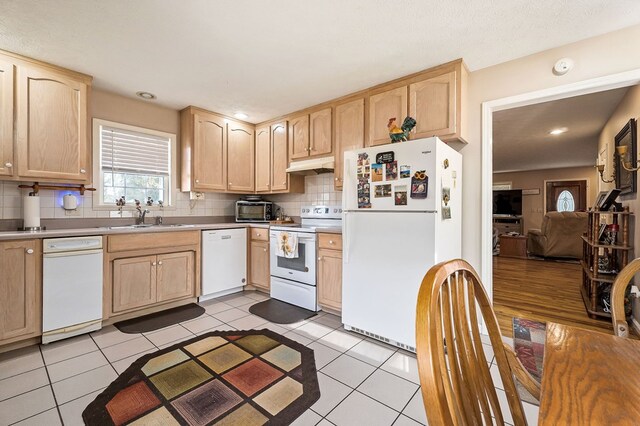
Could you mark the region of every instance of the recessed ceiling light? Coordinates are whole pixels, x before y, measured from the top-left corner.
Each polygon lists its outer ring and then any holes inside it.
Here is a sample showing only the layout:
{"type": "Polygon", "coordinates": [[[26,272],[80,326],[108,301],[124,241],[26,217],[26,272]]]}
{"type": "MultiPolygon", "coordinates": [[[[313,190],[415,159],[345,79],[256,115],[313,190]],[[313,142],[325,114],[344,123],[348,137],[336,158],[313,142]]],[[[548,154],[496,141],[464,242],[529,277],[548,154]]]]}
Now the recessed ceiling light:
{"type": "Polygon", "coordinates": [[[248,115],[244,113],[240,112],[236,112],[234,115],[235,118],[243,120],[248,118],[248,115]]]}
{"type": "Polygon", "coordinates": [[[561,127],[563,128],[557,128],[550,131],[549,134],[554,135],[558,135],[566,132],[569,130],[565,127],[561,127]]]}
{"type": "Polygon", "coordinates": [[[146,100],[151,100],[156,99],[156,95],[153,94],[148,92],[142,91],[138,91],[140,92],[136,92],[136,95],[146,100]]]}

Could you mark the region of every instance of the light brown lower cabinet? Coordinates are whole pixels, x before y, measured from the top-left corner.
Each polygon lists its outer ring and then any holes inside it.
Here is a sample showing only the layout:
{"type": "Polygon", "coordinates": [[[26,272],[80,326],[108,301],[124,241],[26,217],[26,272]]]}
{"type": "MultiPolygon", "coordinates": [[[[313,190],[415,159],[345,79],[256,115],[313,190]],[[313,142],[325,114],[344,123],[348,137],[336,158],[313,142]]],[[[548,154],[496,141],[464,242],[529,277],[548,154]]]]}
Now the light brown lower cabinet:
{"type": "Polygon", "coordinates": [[[117,259],[113,260],[113,299],[112,312],[117,313],[145,307],[158,303],[177,299],[194,295],[194,251],[117,259]]]}
{"type": "Polygon", "coordinates": [[[270,250],[268,241],[260,241],[252,240],[250,243],[250,284],[266,291],[270,291],[270,250]]]}
{"type": "Polygon", "coordinates": [[[338,250],[333,250],[320,248],[318,251],[318,280],[317,284],[318,298],[318,303],[323,306],[336,310],[341,311],[342,281],[342,251],[338,250]]]}
{"type": "Polygon", "coordinates": [[[41,270],[42,260],[40,239],[0,242],[0,299],[0,345],[41,335],[42,301],[41,286],[41,270]]]}

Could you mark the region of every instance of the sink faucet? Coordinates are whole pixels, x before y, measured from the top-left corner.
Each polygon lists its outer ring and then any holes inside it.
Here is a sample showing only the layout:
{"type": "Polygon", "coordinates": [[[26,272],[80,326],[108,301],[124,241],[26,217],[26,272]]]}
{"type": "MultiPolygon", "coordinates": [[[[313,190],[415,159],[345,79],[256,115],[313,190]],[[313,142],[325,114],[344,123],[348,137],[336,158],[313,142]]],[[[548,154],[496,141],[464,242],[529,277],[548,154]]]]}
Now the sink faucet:
{"type": "Polygon", "coordinates": [[[151,213],[150,212],[148,209],[144,209],[144,210],[139,206],[135,208],[138,210],[138,216],[136,220],[136,224],[144,224],[145,217],[147,213],[151,213]]]}

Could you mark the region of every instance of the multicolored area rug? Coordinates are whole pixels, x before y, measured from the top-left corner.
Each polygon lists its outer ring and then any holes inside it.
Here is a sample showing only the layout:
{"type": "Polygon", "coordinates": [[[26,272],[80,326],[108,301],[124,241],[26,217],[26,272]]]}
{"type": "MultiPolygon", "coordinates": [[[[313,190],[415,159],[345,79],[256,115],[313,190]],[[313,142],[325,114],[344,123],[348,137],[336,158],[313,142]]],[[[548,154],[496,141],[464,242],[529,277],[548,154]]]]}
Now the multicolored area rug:
{"type": "MultiPolygon", "coordinates": [[[[541,381],[542,373],[546,327],[546,323],[518,318],[513,318],[514,349],[517,357],[521,362],[525,368],[536,380],[541,381]]],[[[539,402],[532,396],[517,382],[519,393],[523,400],[539,406],[539,402]]]]}
{"type": "Polygon", "coordinates": [[[213,423],[223,425],[288,425],[320,398],[313,350],[269,330],[261,330],[212,332],[142,357],[136,361],[87,407],[82,415],[86,425],[205,425],[213,423]]]}

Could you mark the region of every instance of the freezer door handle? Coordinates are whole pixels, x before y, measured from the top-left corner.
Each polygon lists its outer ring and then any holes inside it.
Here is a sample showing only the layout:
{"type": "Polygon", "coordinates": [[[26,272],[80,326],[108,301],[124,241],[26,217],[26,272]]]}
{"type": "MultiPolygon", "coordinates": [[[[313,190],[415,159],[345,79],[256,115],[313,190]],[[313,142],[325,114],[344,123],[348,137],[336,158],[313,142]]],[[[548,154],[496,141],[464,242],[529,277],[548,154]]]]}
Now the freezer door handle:
{"type": "Polygon", "coordinates": [[[350,213],[346,212],[344,213],[343,228],[343,263],[348,264],[349,262],[350,240],[349,225],[350,213]]]}

